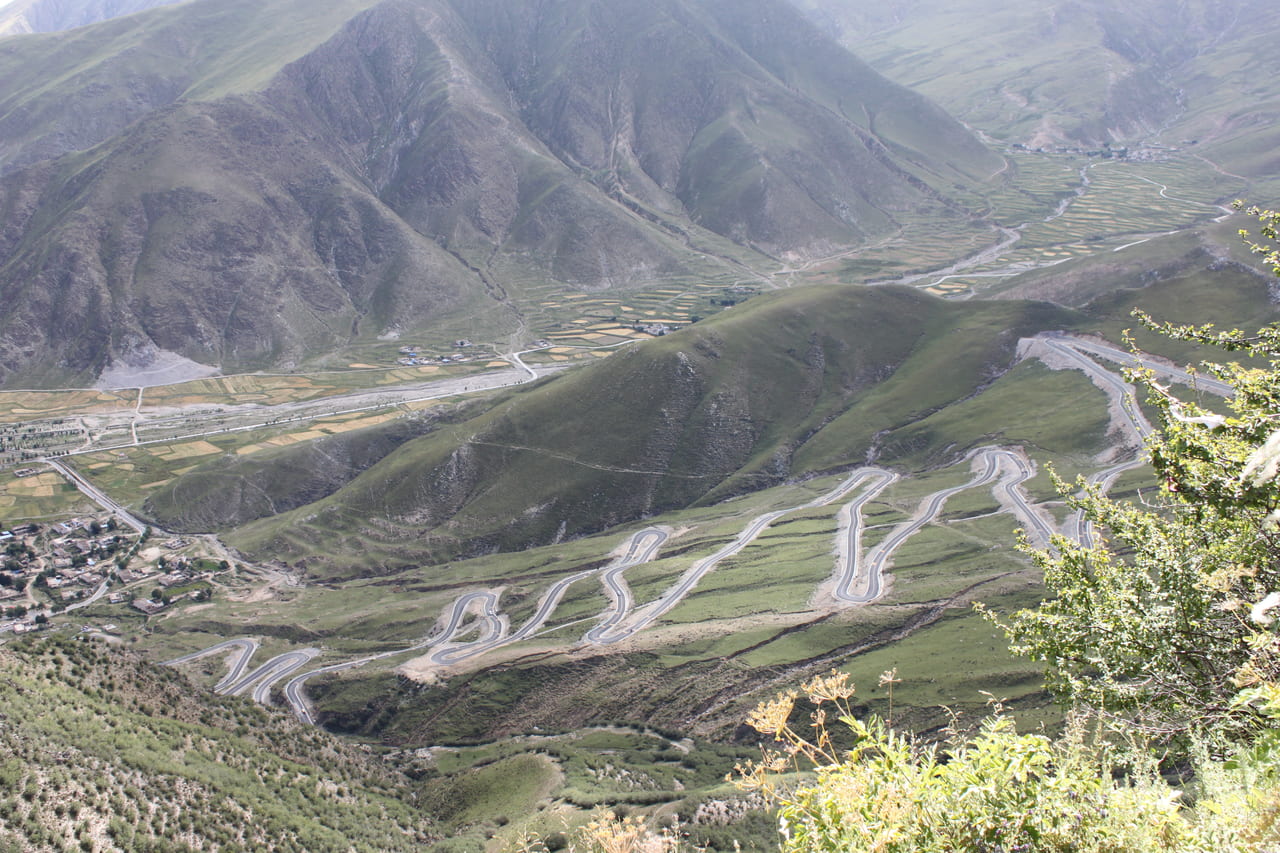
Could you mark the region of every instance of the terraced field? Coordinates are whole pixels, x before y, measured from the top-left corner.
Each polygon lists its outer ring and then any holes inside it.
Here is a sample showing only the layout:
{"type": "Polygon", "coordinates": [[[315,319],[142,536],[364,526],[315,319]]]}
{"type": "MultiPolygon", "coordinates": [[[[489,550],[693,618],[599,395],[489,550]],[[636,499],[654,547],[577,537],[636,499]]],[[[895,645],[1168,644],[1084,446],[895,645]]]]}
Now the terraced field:
{"type": "Polygon", "coordinates": [[[40,467],[40,473],[18,478],[15,472],[22,468],[0,471],[0,519],[6,526],[31,521],[42,521],[62,518],[87,511],[95,505],[57,473],[40,467]]]}
{"type": "MultiPolygon", "coordinates": [[[[951,298],[968,297],[997,288],[1001,282],[1018,274],[1098,254],[1121,251],[1157,236],[1202,225],[1232,213],[1227,203],[1245,190],[1245,183],[1217,173],[1206,161],[1189,155],[1170,153],[1167,159],[1152,161],[1100,160],[1061,155],[1055,159],[1074,164],[1078,170],[1074,192],[1062,198],[1054,211],[1047,215],[1033,216],[1034,207],[1012,193],[1008,199],[996,199],[996,216],[1017,233],[1001,251],[957,271],[911,278],[910,282],[936,295],[951,298]]],[[[1025,163],[1029,154],[1014,155],[1014,160],[1025,163]]]]}

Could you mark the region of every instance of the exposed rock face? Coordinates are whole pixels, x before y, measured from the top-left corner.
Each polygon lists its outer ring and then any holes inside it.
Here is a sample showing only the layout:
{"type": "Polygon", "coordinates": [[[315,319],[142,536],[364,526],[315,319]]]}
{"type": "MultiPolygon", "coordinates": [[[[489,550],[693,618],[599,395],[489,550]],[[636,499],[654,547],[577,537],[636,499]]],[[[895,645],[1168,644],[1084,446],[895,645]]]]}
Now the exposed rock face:
{"type": "Polygon", "coordinates": [[[775,257],[807,257],[888,233],[901,213],[948,209],[947,191],[995,172],[992,154],[932,104],[876,75],[776,0],[553,0],[383,0],[276,0],[266,5],[232,0],[159,9],[63,35],[14,37],[0,44],[0,292],[0,383],[91,382],[123,353],[153,347],[224,371],[295,365],[353,342],[458,322],[498,339],[520,327],[523,294],[510,278],[592,289],[628,287],[692,268],[699,255],[688,235],[711,231],[775,257]],[[48,90],[4,71],[37,66],[48,90]]]}

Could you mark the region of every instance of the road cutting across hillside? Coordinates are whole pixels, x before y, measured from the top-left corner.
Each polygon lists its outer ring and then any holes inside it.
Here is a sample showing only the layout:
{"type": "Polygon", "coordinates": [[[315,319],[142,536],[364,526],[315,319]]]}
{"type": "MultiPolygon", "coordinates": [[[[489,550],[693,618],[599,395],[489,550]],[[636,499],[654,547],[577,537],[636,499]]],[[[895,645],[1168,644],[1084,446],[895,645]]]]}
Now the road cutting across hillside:
{"type": "MultiPolygon", "coordinates": [[[[253,698],[267,703],[273,685],[288,677],[282,693],[291,708],[305,722],[315,722],[304,688],[309,678],[352,668],[393,656],[430,650],[426,658],[429,667],[448,668],[471,662],[499,648],[534,637],[547,626],[571,585],[598,576],[611,603],[580,641],[585,646],[612,646],[645,630],[681,603],[719,564],[742,552],[783,516],[836,503],[854,495],[838,512],[831,598],[840,606],[866,606],[884,596],[884,576],[900,547],[925,526],[936,523],[949,499],[964,491],[989,487],[1001,510],[1015,515],[1037,546],[1047,546],[1056,530],[1045,512],[1031,501],[1022,485],[1036,473],[1033,463],[1018,449],[986,446],[972,451],[964,461],[976,470],[968,481],[926,495],[908,520],[899,524],[871,549],[863,549],[864,508],[902,478],[898,473],[872,466],[855,468],[834,489],[803,504],[764,513],[749,520],[736,536],[710,555],[694,561],[675,582],[651,602],[638,606],[624,576],[628,569],[655,560],[672,534],[667,528],[651,527],[636,531],[622,543],[614,559],[602,567],[580,571],[555,581],[543,594],[533,615],[518,629],[511,632],[508,617],[501,612],[500,590],[469,591],[452,601],[430,636],[407,647],[335,663],[293,675],[319,652],[309,648],[277,656],[248,674],[243,673],[258,644],[248,639],[231,640],[167,663],[178,664],[237,647],[241,651],[215,689],[224,693],[242,693],[252,688],[253,698]],[[473,633],[477,636],[463,643],[458,639],[473,633]]],[[[1109,396],[1114,420],[1129,436],[1126,446],[1139,445],[1153,429],[1138,407],[1131,384],[1093,359],[1100,357],[1117,364],[1149,368],[1159,376],[1221,395],[1231,389],[1223,383],[1092,341],[1054,333],[1031,339],[1023,357],[1042,357],[1055,369],[1081,369],[1109,396]]],[[[1093,475],[1088,481],[1106,491],[1123,472],[1145,465],[1141,456],[1132,456],[1093,475]]],[[[1078,512],[1063,525],[1063,533],[1086,545],[1092,542],[1092,532],[1078,512]]],[[[516,354],[511,361],[533,375],[516,354]]]]}

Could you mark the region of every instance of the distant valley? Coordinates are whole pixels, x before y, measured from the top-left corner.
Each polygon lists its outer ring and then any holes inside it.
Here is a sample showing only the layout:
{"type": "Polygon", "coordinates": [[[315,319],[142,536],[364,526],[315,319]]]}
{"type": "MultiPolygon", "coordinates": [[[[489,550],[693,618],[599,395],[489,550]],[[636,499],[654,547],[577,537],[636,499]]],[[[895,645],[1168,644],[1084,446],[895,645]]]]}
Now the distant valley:
{"type": "Polygon", "coordinates": [[[1217,406],[1223,386],[1180,372],[1204,351],[1136,329],[1135,307],[1162,319],[1249,329],[1278,319],[1276,288],[1240,240],[1234,198],[1266,204],[1277,184],[1267,42],[1279,23],[1271,9],[1203,2],[1164,4],[1025,3],[996,29],[977,1],[858,4],[826,0],[198,0],[180,4],[38,2],[2,7],[0,15],[0,248],[0,643],[10,700],[30,709],[45,688],[67,712],[109,720],[123,747],[23,723],[17,742],[36,765],[72,749],[124,785],[155,777],[196,805],[243,789],[256,810],[280,792],[281,767],[300,762],[305,804],[231,833],[164,807],[130,835],[109,814],[137,808],[52,771],[16,768],[12,783],[34,793],[0,812],[0,837],[113,849],[178,834],[196,849],[308,839],[309,849],[340,849],[367,812],[366,848],[500,849],[527,834],[562,838],[599,806],[682,822],[708,850],[772,845],[774,820],[722,778],[758,747],[741,720],[756,703],[835,666],[857,681],[856,707],[932,737],[947,721],[939,706],[980,714],[991,691],[1027,725],[1061,725],[1036,664],[1016,657],[972,603],[1005,612],[1039,601],[1042,580],[1015,538],[1096,537],[1055,490],[1049,470],[1135,498],[1151,487],[1140,444],[1154,414],[1124,382],[1128,338],[1175,393],[1217,406]],[[202,690],[140,717],[109,697],[180,693],[190,681],[202,690]],[[75,798],[83,811],[39,809],[41,785],[75,798]]]}

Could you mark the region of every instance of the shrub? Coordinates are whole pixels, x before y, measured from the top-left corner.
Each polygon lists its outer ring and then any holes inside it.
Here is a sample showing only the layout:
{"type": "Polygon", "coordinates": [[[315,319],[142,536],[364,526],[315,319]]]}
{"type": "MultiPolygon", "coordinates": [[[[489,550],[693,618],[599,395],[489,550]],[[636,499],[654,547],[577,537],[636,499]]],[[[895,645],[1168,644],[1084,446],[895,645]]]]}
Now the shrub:
{"type": "Polygon", "coordinates": [[[848,853],[942,853],[946,851],[1036,851],[1086,853],[1263,853],[1280,842],[1280,753],[1252,750],[1224,763],[1201,757],[1196,766],[1199,798],[1192,807],[1180,804],[1182,793],[1163,780],[1141,750],[1113,750],[1105,737],[1086,744],[1084,718],[1077,718],[1061,739],[1018,733],[1012,720],[997,710],[972,737],[956,737],[948,747],[924,745],[897,732],[877,717],[863,722],[851,716],[846,700],[854,692],[840,672],[804,685],[815,706],[813,741],[798,734],[788,721],[797,695],[792,693],[760,706],[748,720],[754,728],[777,739],[763,761],[740,768],[739,787],[762,791],[778,804],[784,851],[844,851],[848,853]],[[828,708],[834,706],[837,720],[853,734],[856,745],[845,753],[835,749],[827,725],[828,708]],[[816,780],[786,786],[780,772],[812,767],[816,780]],[[1117,774],[1116,754],[1129,758],[1126,774],[1117,774]]]}

